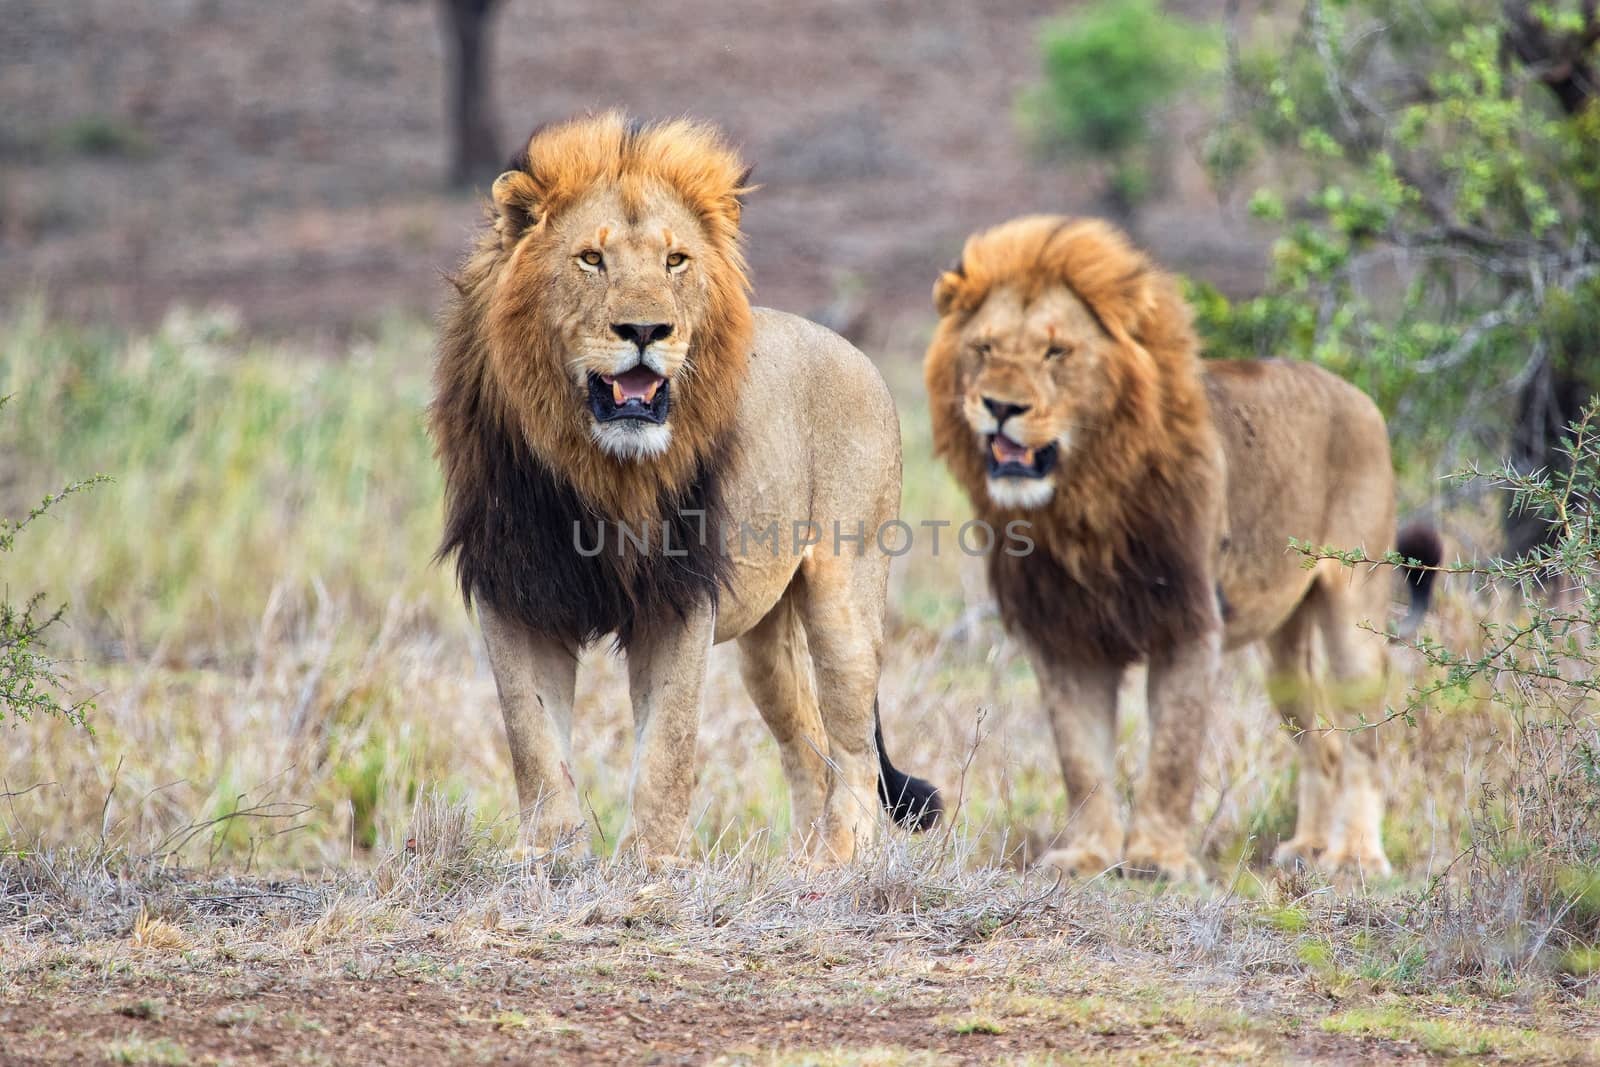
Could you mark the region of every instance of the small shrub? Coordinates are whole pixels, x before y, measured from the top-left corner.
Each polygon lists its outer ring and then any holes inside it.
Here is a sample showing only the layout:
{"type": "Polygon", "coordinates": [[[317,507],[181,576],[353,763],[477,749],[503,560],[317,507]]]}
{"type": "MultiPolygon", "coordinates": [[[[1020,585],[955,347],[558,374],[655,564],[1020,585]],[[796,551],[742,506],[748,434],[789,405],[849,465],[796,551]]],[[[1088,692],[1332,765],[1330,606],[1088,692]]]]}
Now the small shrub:
{"type": "MultiPolygon", "coordinates": [[[[36,593],[18,605],[9,599],[7,586],[0,582],[0,722],[25,720],[37,714],[56,714],[81,726],[91,705],[87,702],[74,702],[67,698],[57,663],[44,652],[44,634],[61,620],[63,607],[47,608],[44,593],[36,593]]],[[[90,486],[100,478],[67,484],[60,492],[47,496],[21,519],[0,518],[0,554],[11,552],[19,535],[63,499],[90,486]]],[[[10,398],[0,397],[0,410],[10,398]]]]}
{"type": "Polygon", "coordinates": [[[151,1065],[155,1067],[175,1067],[192,1062],[184,1047],[166,1037],[149,1040],[137,1037],[132,1037],[126,1040],[113,1043],[106,1048],[106,1056],[112,1063],[135,1065],[151,1065]]]}
{"type": "Polygon", "coordinates": [[[1461,862],[1461,876],[1438,888],[1433,929],[1438,965],[1495,976],[1588,961],[1587,949],[1600,940],[1600,723],[1594,713],[1600,667],[1600,527],[1593,509],[1593,489],[1600,470],[1600,403],[1593,402],[1572,428],[1565,471],[1522,474],[1507,468],[1491,475],[1511,492],[1517,507],[1542,517],[1551,526],[1544,545],[1514,560],[1494,559],[1465,568],[1495,592],[1519,594],[1521,608],[1510,620],[1481,623],[1482,649],[1463,654],[1426,639],[1417,646],[1433,669],[1432,678],[1414,689],[1406,715],[1416,714],[1431,699],[1473,693],[1504,711],[1511,728],[1502,741],[1510,750],[1504,781],[1484,783],[1461,862]]]}
{"type": "Polygon", "coordinates": [[[150,155],[154,149],[147,135],[127,120],[102,114],[91,114],[74,119],[54,131],[51,140],[57,149],[64,154],[104,157],[139,158],[150,155]]]}

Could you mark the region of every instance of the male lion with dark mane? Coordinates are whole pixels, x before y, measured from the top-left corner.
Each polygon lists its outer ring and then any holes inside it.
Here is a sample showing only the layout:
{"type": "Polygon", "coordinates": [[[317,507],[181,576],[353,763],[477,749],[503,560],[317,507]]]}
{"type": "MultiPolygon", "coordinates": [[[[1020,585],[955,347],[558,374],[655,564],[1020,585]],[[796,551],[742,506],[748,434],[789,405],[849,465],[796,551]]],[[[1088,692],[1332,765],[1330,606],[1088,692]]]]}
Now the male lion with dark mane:
{"type": "MultiPolygon", "coordinates": [[[[1418,526],[1396,536],[1394,483],[1386,426],[1373,401],[1341,379],[1310,364],[1280,360],[1201,362],[1190,312],[1175,283],[1103,221],[1027,216],[968,238],[960,261],[934,285],[939,324],[924,365],[937,449],[983,518],[994,526],[1025,518],[1038,548],[1028,556],[993,553],[988,574],[1005,624],[1029,651],[1054,730],[1072,814],[1069,840],[1040,861],[1077,875],[1118,868],[1172,878],[1204,879],[1187,839],[1200,754],[1222,650],[1264,640],[1270,654],[1270,693],[1303,753],[1296,831],[1277,858],[1386,875],[1375,730],[1341,730],[1382,707],[1387,660],[1384,637],[1359,624],[1381,625],[1391,598],[1386,575],[1325,560],[1307,571],[1290,538],[1382,555],[1395,546],[1409,560],[1435,567],[1443,553],[1435,532],[1418,526]],[[1125,835],[1112,782],[1117,694],[1126,668],[1147,660],[1150,749],[1125,835]],[[1332,685],[1312,677],[1313,633],[1320,633],[1332,685]],[[1317,718],[1319,688],[1332,706],[1332,727],[1317,718]]],[[[1432,570],[1409,568],[1413,627],[1426,607],[1432,570]]]]}
{"type": "Polygon", "coordinates": [[[940,811],[934,787],[896,772],[884,754],[875,716],[889,557],[835,550],[789,530],[875,529],[897,516],[901,470],[898,422],[888,391],[870,361],[837,335],[800,318],[750,306],[738,224],[749,171],[715,129],[688,120],[634,126],[614,111],[538,131],[492,188],[492,220],[460,271],[443,317],[431,427],[446,480],[446,518],[441,557],[454,556],[463,594],[476,608],[499,692],[522,813],[522,843],[539,850],[587,834],[572,770],[571,731],[578,655],[605,634],[626,651],[636,730],[627,820],[619,846],[658,860],[682,852],[693,783],[700,700],[711,644],[737,639],[743,679],[779,745],[796,831],[817,863],[845,862],[873,840],[879,799],[904,823],[930,826],[940,811]]]}

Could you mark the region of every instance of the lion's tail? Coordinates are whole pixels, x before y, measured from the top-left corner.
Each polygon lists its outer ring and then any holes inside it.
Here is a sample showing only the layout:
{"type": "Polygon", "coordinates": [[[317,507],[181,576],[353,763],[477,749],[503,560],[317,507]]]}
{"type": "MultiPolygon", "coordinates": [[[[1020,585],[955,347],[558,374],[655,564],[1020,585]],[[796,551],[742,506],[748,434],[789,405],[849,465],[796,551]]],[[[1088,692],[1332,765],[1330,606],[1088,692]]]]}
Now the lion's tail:
{"type": "Polygon", "coordinates": [[[940,791],[929,781],[902,773],[893,766],[885,749],[878,704],[875,698],[874,707],[874,721],[875,737],[880,763],[879,792],[880,800],[896,822],[915,831],[929,830],[937,824],[944,809],[940,791]]]}
{"type": "Polygon", "coordinates": [[[1437,530],[1423,522],[1415,522],[1407,525],[1397,536],[1396,551],[1404,560],[1417,562],[1420,566],[1403,566],[1402,568],[1410,594],[1410,608],[1395,630],[1395,636],[1406,640],[1416,633],[1429,607],[1438,567],[1442,561],[1444,553],[1442,540],[1437,530]]]}

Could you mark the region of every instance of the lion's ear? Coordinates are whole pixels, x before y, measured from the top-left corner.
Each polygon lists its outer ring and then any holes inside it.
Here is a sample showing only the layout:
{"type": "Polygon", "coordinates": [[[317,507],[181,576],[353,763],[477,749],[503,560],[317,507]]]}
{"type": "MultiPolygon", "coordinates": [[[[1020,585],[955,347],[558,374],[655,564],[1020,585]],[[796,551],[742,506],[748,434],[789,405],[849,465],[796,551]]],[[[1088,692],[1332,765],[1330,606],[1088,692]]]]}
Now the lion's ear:
{"type": "Polygon", "coordinates": [[[937,313],[942,317],[950,313],[954,307],[965,279],[964,263],[958,259],[951,267],[944,271],[936,281],[933,290],[933,302],[937,313]]]}
{"type": "Polygon", "coordinates": [[[1107,319],[1104,324],[1111,337],[1124,351],[1132,362],[1140,368],[1142,373],[1152,377],[1158,375],[1154,360],[1149,350],[1144,346],[1142,334],[1133,334],[1118,319],[1107,319]]]}
{"type": "Polygon", "coordinates": [[[496,227],[500,233],[503,246],[508,249],[531,227],[537,224],[540,217],[538,190],[532,175],[520,170],[511,170],[503,173],[494,181],[491,192],[498,216],[496,227]]]}
{"type": "Polygon", "coordinates": [[[752,178],[754,170],[754,165],[747,165],[741,173],[731,194],[736,219],[741,214],[747,198],[750,194],[760,189],[758,184],[753,183],[752,178]]]}
{"type": "Polygon", "coordinates": [[[1157,312],[1158,296],[1155,277],[1150,270],[1141,268],[1123,280],[1118,296],[1120,312],[1127,330],[1133,337],[1142,339],[1150,322],[1157,312]]]}

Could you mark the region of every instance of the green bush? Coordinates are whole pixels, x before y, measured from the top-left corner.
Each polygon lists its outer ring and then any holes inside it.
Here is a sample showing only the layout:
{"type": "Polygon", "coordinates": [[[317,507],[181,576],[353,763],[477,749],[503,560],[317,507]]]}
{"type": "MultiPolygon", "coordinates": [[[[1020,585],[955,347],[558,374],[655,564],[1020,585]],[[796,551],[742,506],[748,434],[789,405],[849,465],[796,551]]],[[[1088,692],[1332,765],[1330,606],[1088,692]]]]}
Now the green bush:
{"type": "Polygon", "coordinates": [[[1115,206],[1128,210],[1145,196],[1153,180],[1152,149],[1161,132],[1160,115],[1180,90],[1192,85],[1198,75],[1212,68],[1217,54],[1214,31],[1163,11],[1154,0],[1099,0],[1091,5],[1046,24],[1040,36],[1045,80],[1022,98],[1023,113],[1040,146],[1053,155],[1073,159],[1084,155],[1112,163],[1110,195],[1115,206]]]}
{"type": "Polygon", "coordinates": [[[1434,904],[1446,930],[1456,933],[1464,923],[1478,938],[1451,937],[1452,942],[1476,944],[1471,966],[1488,973],[1526,968],[1568,968],[1600,946],[1600,721],[1593,712],[1600,700],[1600,524],[1593,510],[1593,491],[1600,474],[1600,405],[1591,405],[1572,428],[1565,472],[1522,473],[1507,467],[1494,474],[1520,507],[1547,515],[1550,528],[1543,545],[1522,558],[1479,563],[1471,569],[1494,592],[1519,592],[1523,609],[1509,620],[1483,622],[1481,650],[1463,653],[1427,641],[1420,647],[1439,677],[1412,695],[1413,710],[1443,691],[1479,690],[1512,715],[1511,774],[1502,791],[1486,787],[1473,822],[1461,881],[1434,904]]]}
{"type": "Polygon", "coordinates": [[[1228,114],[1213,138],[1213,172],[1224,182],[1268,179],[1249,201],[1253,215],[1280,230],[1265,294],[1242,302],[1202,299],[1199,322],[1213,354],[1313,358],[1357,383],[1377,399],[1410,450],[1451,469],[1483,447],[1520,457],[1524,472],[1556,463],[1560,434],[1600,379],[1600,109],[1590,79],[1563,86],[1558,71],[1595,65],[1600,19],[1574,0],[1537,7],[1520,0],[1435,0],[1412,6],[1369,0],[1325,4],[1310,0],[1292,20],[1257,20],[1252,33],[1235,27],[1228,114]]]}
{"type": "Polygon", "coordinates": [[[141,158],[152,155],[154,147],[148,136],[131,122],[110,115],[90,114],[75,119],[54,130],[50,136],[50,143],[62,154],[104,157],[141,158]]]}

